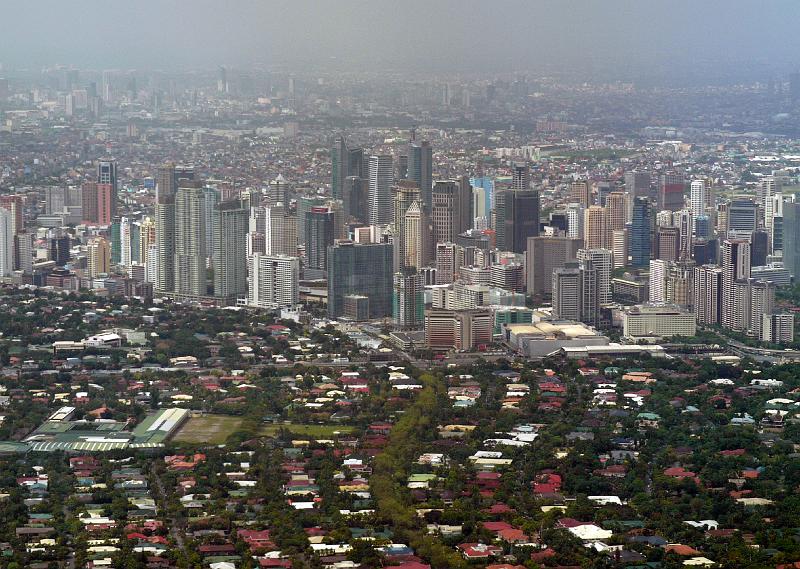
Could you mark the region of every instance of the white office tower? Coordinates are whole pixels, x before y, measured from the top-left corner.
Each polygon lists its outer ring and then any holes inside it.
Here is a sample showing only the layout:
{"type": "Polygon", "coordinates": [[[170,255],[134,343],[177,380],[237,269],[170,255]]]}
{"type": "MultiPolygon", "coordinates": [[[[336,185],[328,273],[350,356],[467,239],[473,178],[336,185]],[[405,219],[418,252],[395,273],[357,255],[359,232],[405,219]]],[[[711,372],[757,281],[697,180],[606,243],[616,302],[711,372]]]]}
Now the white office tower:
{"type": "Polygon", "coordinates": [[[673,212],[670,210],[661,210],[656,215],[656,225],[660,227],[673,227],[673,212]]]}
{"type": "Polygon", "coordinates": [[[585,209],[580,203],[571,203],[567,205],[566,213],[567,223],[567,237],[575,239],[583,239],[584,235],[584,225],[585,209]]]}
{"type": "Polygon", "coordinates": [[[10,277],[14,269],[14,218],[11,211],[0,207],[0,277],[10,277]]]}
{"type": "Polygon", "coordinates": [[[772,222],[774,215],[774,203],[773,199],[777,191],[776,181],[774,176],[765,176],[759,181],[757,189],[757,196],[758,204],[762,207],[764,214],[764,227],[768,229],[772,228],[772,222]]]}
{"type": "Polygon", "coordinates": [[[649,265],[650,272],[649,279],[649,300],[651,304],[664,304],[666,301],[666,261],[660,260],[650,260],[649,265]]]}
{"type": "Polygon", "coordinates": [[[693,219],[705,214],[706,194],[705,182],[702,180],[695,180],[691,182],[690,191],[690,207],[693,219]]]}
{"type": "Polygon", "coordinates": [[[612,300],[611,279],[611,275],[613,268],[613,254],[611,250],[607,249],[578,249],[577,261],[591,261],[593,266],[597,271],[597,287],[598,301],[601,306],[611,304],[612,300]]]}
{"type": "Polygon", "coordinates": [[[369,224],[374,225],[386,225],[392,223],[393,216],[391,188],[394,180],[393,163],[393,156],[385,155],[374,155],[369,157],[369,179],[368,212],[369,224]]]}
{"type": "Polygon", "coordinates": [[[145,282],[155,283],[158,282],[158,248],[156,244],[150,244],[146,252],[145,273],[145,282]]]}
{"type": "Polygon", "coordinates": [[[616,269],[623,268],[627,265],[628,259],[628,234],[627,229],[621,229],[612,231],[613,268],[616,269]]]}
{"type": "Polygon", "coordinates": [[[132,264],[131,245],[131,220],[127,217],[122,217],[120,220],[120,264],[128,269],[132,264]]]}
{"type": "Polygon", "coordinates": [[[248,285],[248,305],[261,308],[272,309],[296,305],[299,301],[299,258],[282,255],[266,255],[256,254],[249,257],[250,277],[248,285]]]}

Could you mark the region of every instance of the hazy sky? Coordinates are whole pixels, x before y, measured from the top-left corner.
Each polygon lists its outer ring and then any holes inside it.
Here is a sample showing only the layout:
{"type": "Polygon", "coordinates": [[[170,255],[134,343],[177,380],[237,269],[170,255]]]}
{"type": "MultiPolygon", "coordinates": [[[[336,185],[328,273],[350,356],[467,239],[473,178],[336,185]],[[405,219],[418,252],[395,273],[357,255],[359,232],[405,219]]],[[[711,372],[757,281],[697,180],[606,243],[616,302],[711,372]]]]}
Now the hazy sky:
{"type": "Polygon", "coordinates": [[[800,0],[298,0],[0,0],[0,16],[3,22],[0,61],[11,67],[38,66],[60,63],[79,67],[176,69],[194,67],[265,65],[336,62],[343,67],[381,66],[394,68],[523,70],[543,64],[554,66],[596,63],[605,66],[640,66],[645,63],[668,68],[689,66],[698,61],[768,66],[786,70],[800,66],[800,0]]]}

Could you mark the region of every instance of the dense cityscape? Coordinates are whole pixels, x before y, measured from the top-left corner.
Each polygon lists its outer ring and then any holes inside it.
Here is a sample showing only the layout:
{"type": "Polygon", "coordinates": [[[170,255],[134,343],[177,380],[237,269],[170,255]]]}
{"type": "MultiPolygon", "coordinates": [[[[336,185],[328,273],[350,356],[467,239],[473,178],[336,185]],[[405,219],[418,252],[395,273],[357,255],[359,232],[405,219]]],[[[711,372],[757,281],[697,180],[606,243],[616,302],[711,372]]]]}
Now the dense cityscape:
{"type": "Polygon", "coordinates": [[[692,567],[789,569],[800,565],[800,304],[800,71],[756,63],[746,65],[728,67],[698,58],[695,75],[619,72],[546,64],[533,68],[441,72],[367,63],[217,64],[180,69],[80,63],[0,65],[0,569],[232,569],[659,568],[692,567]]]}

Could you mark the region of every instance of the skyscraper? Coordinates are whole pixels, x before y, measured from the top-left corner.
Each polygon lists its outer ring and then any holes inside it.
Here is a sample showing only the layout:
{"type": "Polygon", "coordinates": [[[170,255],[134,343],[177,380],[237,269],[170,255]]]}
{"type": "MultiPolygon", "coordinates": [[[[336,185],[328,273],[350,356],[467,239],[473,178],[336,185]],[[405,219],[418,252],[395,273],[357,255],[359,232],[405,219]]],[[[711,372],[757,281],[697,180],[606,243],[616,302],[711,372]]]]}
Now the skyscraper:
{"type": "Polygon", "coordinates": [[[0,208],[0,277],[10,277],[14,269],[14,235],[13,228],[14,224],[12,212],[4,208],[0,208]]]}
{"type": "Polygon", "coordinates": [[[571,184],[570,193],[570,202],[579,203],[585,207],[588,207],[592,205],[591,194],[591,185],[587,179],[573,181],[571,184]]]}
{"type": "Polygon", "coordinates": [[[349,174],[349,153],[344,136],[339,135],[335,137],[331,148],[331,173],[332,177],[331,184],[332,191],[331,195],[336,199],[343,199],[344,193],[345,181],[349,174]]]}
{"type": "Polygon", "coordinates": [[[654,259],[649,261],[649,301],[653,304],[664,304],[666,300],[666,279],[667,265],[666,261],[658,259],[654,259]]]}
{"type": "Polygon", "coordinates": [[[216,213],[215,209],[220,200],[220,192],[214,187],[204,186],[203,191],[205,219],[203,223],[205,231],[206,253],[209,258],[214,258],[215,253],[216,242],[214,238],[215,229],[214,225],[218,222],[219,217],[216,213]]]}
{"type": "Polygon", "coordinates": [[[722,247],[722,293],[725,300],[722,305],[723,308],[721,322],[724,327],[734,329],[742,329],[743,319],[742,315],[747,312],[746,306],[741,303],[737,306],[735,284],[740,281],[745,281],[750,278],[750,245],[748,241],[740,239],[730,239],[724,241],[722,247]]]}
{"type": "Polygon", "coordinates": [[[576,262],[578,251],[582,246],[582,240],[563,237],[540,236],[528,239],[525,263],[526,269],[526,282],[528,294],[549,298],[552,292],[553,271],[558,268],[563,268],[567,263],[576,262]]]}
{"type": "Polygon", "coordinates": [[[154,208],[155,212],[156,256],[156,275],[155,290],[159,293],[166,293],[175,290],[175,195],[164,193],[157,198],[154,208]]]}
{"type": "Polygon", "coordinates": [[[425,208],[430,209],[432,205],[432,197],[431,193],[432,189],[432,147],[426,140],[419,143],[415,141],[410,141],[408,148],[408,169],[407,178],[415,183],[420,190],[420,194],[425,208]]]}
{"type": "Polygon", "coordinates": [[[703,265],[694,268],[694,309],[698,324],[713,325],[721,323],[723,308],[723,270],[715,265],[703,265]]]}
{"type": "Polygon", "coordinates": [[[89,278],[94,278],[101,274],[107,274],[110,272],[111,260],[111,255],[110,246],[107,240],[101,237],[95,237],[90,240],[87,246],[87,274],[89,278]]]}
{"type": "Polygon", "coordinates": [[[523,162],[515,162],[512,167],[512,189],[517,190],[530,190],[530,172],[528,164],[523,162]]]}
{"type": "Polygon", "coordinates": [[[593,267],[596,271],[596,292],[600,306],[612,303],[611,276],[613,268],[613,255],[611,250],[607,249],[580,249],[577,253],[577,260],[580,262],[590,261],[593,267]]]}
{"type": "Polygon", "coordinates": [[[679,259],[680,255],[680,229],[676,227],[663,227],[659,226],[656,230],[656,248],[657,258],[666,261],[674,261],[679,259]]]}
{"type": "Polygon", "coordinates": [[[580,321],[582,315],[581,308],[582,294],[581,271],[576,264],[572,264],[571,266],[555,269],[552,276],[552,312],[554,318],[567,320],[580,321]]]}
{"type": "Polygon", "coordinates": [[[684,207],[684,202],[685,180],[683,174],[672,172],[660,175],[659,184],[659,194],[658,205],[660,210],[677,211],[684,207]]]}
{"type": "Polygon", "coordinates": [[[496,192],[495,205],[497,248],[503,251],[512,251],[518,253],[524,253],[527,246],[527,238],[539,236],[539,224],[540,208],[538,191],[530,190],[505,190],[496,192]]]}
{"type": "Polygon", "coordinates": [[[392,245],[380,243],[372,244],[357,244],[348,241],[329,246],[328,285],[328,312],[330,317],[336,318],[342,315],[344,310],[344,297],[350,295],[361,295],[369,298],[369,318],[382,318],[392,315],[392,245]]]}
{"type": "Polygon", "coordinates": [[[783,223],[782,242],[783,258],[784,264],[788,271],[793,275],[795,279],[800,279],[800,201],[785,201],[783,207],[783,223]]]}
{"type": "Polygon", "coordinates": [[[327,207],[312,207],[309,212],[305,213],[305,250],[306,262],[305,266],[307,270],[323,273],[327,270],[327,255],[328,247],[334,244],[334,213],[327,207]]]}
{"type": "Polygon", "coordinates": [[[175,195],[175,292],[182,295],[195,296],[203,296],[207,295],[206,276],[206,265],[207,255],[205,221],[205,198],[203,189],[196,184],[187,183],[179,187],[175,195]]]}
{"type": "Polygon", "coordinates": [[[608,237],[609,233],[607,223],[606,209],[600,206],[591,206],[585,211],[584,230],[584,247],[588,249],[599,249],[608,247],[608,237]]]}
{"type": "Polygon", "coordinates": [[[385,225],[392,222],[392,198],[391,189],[393,181],[393,159],[391,155],[370,155],[369,162],[369,207],[368,216],[370,225],[385,225]]]}
{"type": "Polygon", "coordinates": [[[651,176],[649,172],[633,170],[625,173],[625,190],[632,201],[639,197],[650,197],[650,192],[651,176]]]}
{"type": "Polygon", "coordinates": [[[607,222],[609,235],[615,231],[624,229],[626,220],[625,211],[625,206],[626,196],[621,192],[611,192],[606,198],[605,208],[607,213],[607,222]]]}
{"type": "MultiPolygon", "coordinates": [[[[401,248],[404,256],[400,263],[402,269],[412,269],[419,270],[428,264],[430,257],[429,253],[430,232],[426,222],[427,218],[420,202],[415,200],[406,211],[403,220],[402,233],[397,236],[402,243],[401,248]]],[[[397,244],[394,249],[397,250],[397,244]]]]}
{"type": "Polygon", "coordinates": [[[238,297],[247,294],[247,260],[246,241],[248,226],[248,211],[239,200],[223,202],[215,205],[214,214],[213,232],[214,250],[213,256],[214,278],[214,296],[223,299],[225,303],[233,303],[238,297]]]}
{"type": "Polygon", "coordinates": [[[248,288],[248,305],[250,306],[275,310],[282,307],[293,306],[299,302],[299,258],[283,255],[269,255],[255,254],[250,257],[249,262],[251,273],[248,288]]]}
{"type": "Polygon", "coordinates": [[[693,218],[697,219],[697,217],[705,214],[706,200],[706,189],[704,180],[692,180],[690,187],[690,208],[693,218]]]}
{"type": "Polygon", "coordinates": [[[431,218],[433,225],[435,243],[450,242],[454,241],[455,237],[470,228],[472,224],[472,190],[467,177],[465,177],[458,181],[436,181],[433,188],[432,197],[431,218]]]}
{"type": "Polygon", "coordinates": [[[393,319],[396,326],[405,329],[417,329],[422,327],[424,316],[424,284],[420,273],[405,271],[394,273],[393,278],[393,319]]]}
{"type": "Polygon", "coordinates": [[[728,229],[729,234],[733,235],[734,232],[739,234],[750,233],[756,230],[758,225],[757,205],[749,198],[739,197],[741,198],[734,198],[728,205],[727,211],[728,229]]]}
{"type": "Polygon", "coordinates": [[[409,180],[400,180],[397,185],[392,188],[392,205],[394,240],[394,251],[393,272],[399,272],[411,265],[407,264],[421,252],[406,250],[409,244],[413,247],[419,245],[419,241],[413,238],[417,232],[421,231],[421,213],[418,204],[412,217],[415,225],[412,231],[406,231],[407,211],[421,200],[421,192],[415,181],[409,180]]]}
{"type": "Polygon", "coordinates": [[[630,228],[630,253],[632,266],[637,267],[644,267],[648,266],[651,254],[652,209],[648,198],[639,197],[634,200],[632,218],[632,222],[630,228]]]}
{"type": "Polygon", "coordinates": [[[774,197],[777,192],[777,186],[774,176],[765,176],[759,181],[758,186],[757,193],[759,200],[759,205],[762,207],[764,216],[764,227],[768,229],[772,227],[774,212],[774,197]]]}

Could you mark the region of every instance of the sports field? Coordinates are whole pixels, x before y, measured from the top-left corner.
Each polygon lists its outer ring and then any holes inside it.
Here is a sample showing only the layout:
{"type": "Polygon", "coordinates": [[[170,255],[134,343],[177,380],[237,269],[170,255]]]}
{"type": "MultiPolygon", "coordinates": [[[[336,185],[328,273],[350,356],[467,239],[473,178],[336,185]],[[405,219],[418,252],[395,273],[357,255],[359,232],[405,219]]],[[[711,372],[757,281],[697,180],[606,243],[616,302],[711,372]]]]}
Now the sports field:
{"type": "Polygon", "coordinates": [[[174,436],[173,440],[178,443],[205,444],[221,444],[225,443],[229,435],[237,430],[241,425],[243,420],[241,416],[213,415],[208,415],[193,417],[189,418],[178,433],[174,436]]]}

